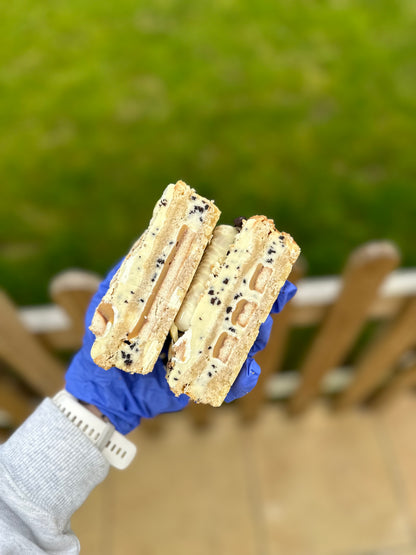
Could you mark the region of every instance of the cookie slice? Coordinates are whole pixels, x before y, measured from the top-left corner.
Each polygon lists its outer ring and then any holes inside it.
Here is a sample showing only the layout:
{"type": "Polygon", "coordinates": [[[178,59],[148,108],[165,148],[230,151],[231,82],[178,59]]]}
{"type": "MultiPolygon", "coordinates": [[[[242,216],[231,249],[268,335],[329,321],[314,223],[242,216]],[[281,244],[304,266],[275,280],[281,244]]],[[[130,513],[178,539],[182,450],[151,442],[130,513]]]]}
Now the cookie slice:
{"type": "Polygon", "coordinates": [[[207,265],[205,258],[211,256],[212,245],[207,250],[200,265],[211,266],[209,274],[205,279],[204,287],[192,309],[192,317],[187,321],[184,333],[171,345],[167,373],[167,380],[172,391],[177,395],[184,393],[196,402],[220,406],[237,376],[257,336],[261,323],[265,321],[300,252],[299,248],[290,235],[276,230],[273,221],[263,216],[255,216],[242,222],[241,230],[232,238],[226,252],[215,263],[212,257],[207,265]]]}
{"type": "Polygon", "coordinates": [[[95,340],[91,350],[91,355],[95,363],[106,370],[114,366],[129,373],[147,374],[152,370],[194,275],[220,214],[214,203],[199,195],[181,180],[168,186],[154,208],[153,216],[147,229],[132,247],[110,283],[109,288],[95,311],[90,328],[95,335],[95,340]]]}

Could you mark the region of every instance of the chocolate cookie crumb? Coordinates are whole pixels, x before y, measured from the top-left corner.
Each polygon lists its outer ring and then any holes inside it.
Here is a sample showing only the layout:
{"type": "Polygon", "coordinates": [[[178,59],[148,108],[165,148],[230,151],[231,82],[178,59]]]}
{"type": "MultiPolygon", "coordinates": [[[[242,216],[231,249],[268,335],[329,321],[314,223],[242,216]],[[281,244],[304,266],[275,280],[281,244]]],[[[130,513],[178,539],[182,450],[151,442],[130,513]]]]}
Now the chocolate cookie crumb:
{"type": "Polygon", "coordinates": [[[234,227],[240,228],[241,229],[243,225],[243,224],[246,220],[246,218],[241,216],[241,217],[236,218],[234,221],[234,227]]]}

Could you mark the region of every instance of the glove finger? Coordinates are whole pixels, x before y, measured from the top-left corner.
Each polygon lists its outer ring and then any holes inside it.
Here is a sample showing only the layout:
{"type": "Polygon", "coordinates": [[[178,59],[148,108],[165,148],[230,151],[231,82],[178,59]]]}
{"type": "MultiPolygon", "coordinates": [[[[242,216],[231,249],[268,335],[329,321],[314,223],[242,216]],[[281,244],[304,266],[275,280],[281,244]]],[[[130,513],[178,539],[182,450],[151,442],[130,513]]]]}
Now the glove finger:
{"type": "Polygon", "coordinates": [[[230,390],[224,401],[228,403],[245,395],[252,390],[257,383],[261,370],[259,365],[253,358],[249,357],[245,362],[230,390]]]}
{"type": "Polygon", "coordinates": [[[281,312],[286,304],[293,298],[297,291],[297,287],[289,281],[287,279],[280,291],[278,296],[271,310],[271,313],[277,313],[281,312]]]}
{"type": "Polygon", "coordinates": [[[143,376],[129,375],[129,382],[131,391],[135,398],[140,398],[140,413],[145,417],[150,418],[162,413],[173,412],[179,411],[187,405],[189,401],[189,397],[183,394],[176,397],[174,393],[170,390],[166,377],[166,370],[164,365],[160,359],[156,363],[152,372],[143,376]],[[136,378],[141,377],[143,379],[139,382],[136,378]]]}
{"type": "Polygon", "coordinates": [[[249,356],[254,356],[258,352],[264,349],[269,339],[273,323],[273,320],[270,314],[262,324],[261,324],[258,335],[254,343],[249,352],[249,356]]]}

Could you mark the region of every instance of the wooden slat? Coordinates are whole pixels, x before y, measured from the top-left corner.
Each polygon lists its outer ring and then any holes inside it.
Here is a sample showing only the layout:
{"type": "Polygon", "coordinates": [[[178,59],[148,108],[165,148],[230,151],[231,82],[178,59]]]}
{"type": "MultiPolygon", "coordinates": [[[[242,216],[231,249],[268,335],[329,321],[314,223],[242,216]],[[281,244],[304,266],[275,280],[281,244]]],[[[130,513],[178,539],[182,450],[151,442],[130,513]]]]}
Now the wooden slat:
{"type": "Polygon", "coordinates": [[[19,315],[26,329],[34,334],[51,350],[74,350],[79,348],[80,344],[80,332],[74,330],[71,319],[65,310],[56,304],[49,304],[47,305],[23,307],[19,308],[19,315]]]}
{"type": "Polygon", "coordinates": [[[381,284],[386,277],[399,263],[399,254],[397,249],[391,242],[373,242],[362,246],[352,253],[343,273],[343,285],[338,298],[334,305],[330,308],[307,354],[301,369],[302,380],[299,388],[291,400],[289,407],[290,412],[295,413],[299,412],[305,408],[319,392],[323,378],[329,371],[342,363],[363,325],[366,319],[370,307],[375,299],[381,284]]]}
{"type": "MultiPolygon", "coordinates": [[[[322,277],[313,277],[301,279],[298,284],[298,292],[292,303],[291,320],[291,326],[300,327],[314,325],[320,322],[325,316],[329,306],[333,304],[339,296],[342,285],[342,278],[338,276],[326,276],[322,277]]],[[[416,269],[408,268],[404,269],[398,269],[386,277],[379,290],[378,296],[369,308],[368,319],[378,320],[388,318],[396,314],[404,298],[416,297],[416,269]]]]}
{"type": "Polygon", "coordinates": [[[4,292],[0,291],[0,358],[6,362],[23,381],[39,394],[43,396],[52,395],[62,387],[64,382],[64,366],[44,348],[38,340],[25,328],[20,319],[18,311],[4,292]]]}
{"type": "Polygon", "coordinates": [[[371,408],[383,408],[388,405],[399,396],[399,394],[406,390],[416,386],[416,362],[415,362],[397,371],[388,382],[385,386],[370,403],[371,408]]]}
{"type": "MultiPolygon", "coordinates": [[[[298,293],[291,302],[290,319],[291,326],[299,327],[319,324],[326,314],[329,306],[333,304],[339,294],[341,287],[341,277],[334,276],[316,277],[299,279],[298,285],[298,293]]],[[[76,345],[73,345],[74,338],[71,334],[71,322],[65,311],[55,304],[38,306],[20,307],[19,313],[23,322],[29,331],[36,335],[53,348],[74,348],[78,346],[79,338],[76,345]]],[[[377,320],[391,317],[395,315],[405,299],[416,295],[416,269],[398,269],[390,274],[383,283],[380,289],[379,294],[369,309],[368,318],[377,320]]]]}
{"type": "Polygon", "coordinates": [[[8,376],[4,375],[0,375],[0,409],[6,411],[11,418],[13,426],[16,427],[20,425],[29,415],[33,411],[34,405],[33,400],[26,394],[22,392],[17,383],[8,376]]]}
{"type": "Polygon", "coordinates": [[[82,343],[82,335],[80,338],[80,333],[70,329],[66,331],[43,333],[37,336],[44,346],[45,345],[49,350],[74,351],[80,348],[82,343]]]}
{"type": "Polygon", "coordinates": [[[368,348],[357,363],[353,382],[339,398],[335,404],[336,408],[346,408],[365,399],[377,388],[393,369],[405,351],[416,345],[416,298],[412,298],[405,306],[401,312],[387,328],[368,348]]]}
{"type": "Polygon", "coordinates": [[[153,418],[142,418],[140,425],[141,429],[143,430],[150,435],[159,435],[163,428],[163,423],[160,418],[161,417],[157,416],[153,418]]]}
{"type": "MultiPolygon", "coordinates": [[[[317,325],[321,323],[326,316],[330,305],[324,304],[320,305],[310,304],[294,306],[291,315],[291,326],[299,328],[317,325]]],[[[368,321],[379,321],[394,316],[401,307],[404,299],[406,296],[403,292],[404,295],[386,298],[377,298],[369,309],[367,316],[368,321]]],[[[321,286],[325,288],[325,283],[323,280],[321,286]]]]}
{"type": "MultiPolygon", "coordinates": [[[[59,307],[54,304],[49,307],[33,307],[30,311],[34,313],[27,319],[28,308],[24,308],[20,310],[23,317],[29,321],[29,326],[42,342],[52,349],[64,349],[69,350],[78,348],[80,344],[80,336],[71,329],[70,324],[60,326],[56,331],[52,328],[56,313],[59,307]],[[49,312],[52,322],[48,326],[44,325],[40,331],[38,328],[39,322],[36,318],[37,314],[37,309],[39,309],[39,319],[47,318],[49,312]]],[[[304,327],[319,324],[327,314],[328,310],[328,304],[318,305],[295,305],[293,300],[290,304],[290,313],[288,317],[290,327],[304,327]]],[[[402,296],[376,299],[367,315],[369,320],[379,320],[388,318],[396,314],[403,304],[405,294],[402,296]]],[[[319,286],[325,287],[325,281],[323,278],[319,286]]]]}
{"type": "MultiPolygon", "coordinates": [[[[264,350],[259,352],[255,357],[261,369],[261,373],[256,387],[248,394],[239,401],[243,419],[247,421],[253,420],[258,414],[260,409],[266,398],[266,387],[267,381],[270,375],[280,370],[287,347],[293,303],[289,302],[284,308],[281,313],[272,315],[273,323],[270,338],[267,345],[264,350]]],[[[294,266],[288,279],[295,284],[301,279],[306,271],[306,261],[301,256],[294,266]]]]}
{"type": "Polygon", "coordinates": [[[0,444],[4,443],[10,436],[10,435],[9,431],[3,430],[0,429],[0,444]]]}
{"type": "Polygon", "coordinates": [[[84,317],[90,301],[95,292],[96,292],[101,281],[100,277],[94,273],[78,270],[69,270],[58,275],[50,282],[50,296],[55,303],[64,309],[70,320],[71,324],[71,332],[77,335],[80,344],[85,331],[84,317]]]}
{"type": "MultiPolygon", "coordinates": [[[[285,369],[285,372],[277,373],[269,377],[266,386],[266,399],[275,401],[282,400],[288,401],[291,398],[299,386],[301,377],[298,370],[289,370],[285,369]]],[[[351,383],[352,371],[351,367],[346,366],[333,369],[330,373],[326,375],[322,382],[321,390],[321,394],[332,396],[340,393],[345,390],[347,386],[351,383]]]]}
{"type": "Polygon", "coordinates": [[[214,408],[208,405],[202,404],[198,404],[191,401],[186,409],[194,425],[198,428],[203,428],[207,426],[211,420],[212,412],[214,408]]]}

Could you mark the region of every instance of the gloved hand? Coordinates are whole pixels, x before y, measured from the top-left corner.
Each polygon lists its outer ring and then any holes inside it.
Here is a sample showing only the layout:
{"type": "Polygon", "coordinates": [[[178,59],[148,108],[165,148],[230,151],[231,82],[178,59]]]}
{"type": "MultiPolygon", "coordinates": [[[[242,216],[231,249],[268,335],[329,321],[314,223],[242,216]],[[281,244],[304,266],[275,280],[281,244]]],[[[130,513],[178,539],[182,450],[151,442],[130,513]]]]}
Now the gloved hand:
{"type": "MultiPolygon", "coordinates": [[[[119,432],[126,434],[132,430],[140,423],[141,417],[150,418],[162,413],[179,411],[188,404],[189,398],[184,394],[177,397],[172,393],[165,378],[166,372],[164,363],[167,357],[168,339],[152,372],[146,375],[129,374],[114,367],[105,371],[93,362],[90,353],[95,336],[88,328],[96,308],[109,287],[109,283],[121,264],[120,261],[110,272],[100,285],[89,306],[86,316],[86,331],[83,341],[83,346],[73,358],[66,373],[66,389],[79,400],[95,406],[109,419],[119,432]]],[[[270,315],[261,326],[258,336],[241,370],[226,399],[229,402],[248,393],[256,385],[260,372],[260,368],[253,358],[254,354],[265,347],[271,331],[272,319],[270,315]]],[[[274,304],[271,312],[280,312],[286,303],[295,295],[296,287],[289,282],[286,282],[274,304]]]]}

